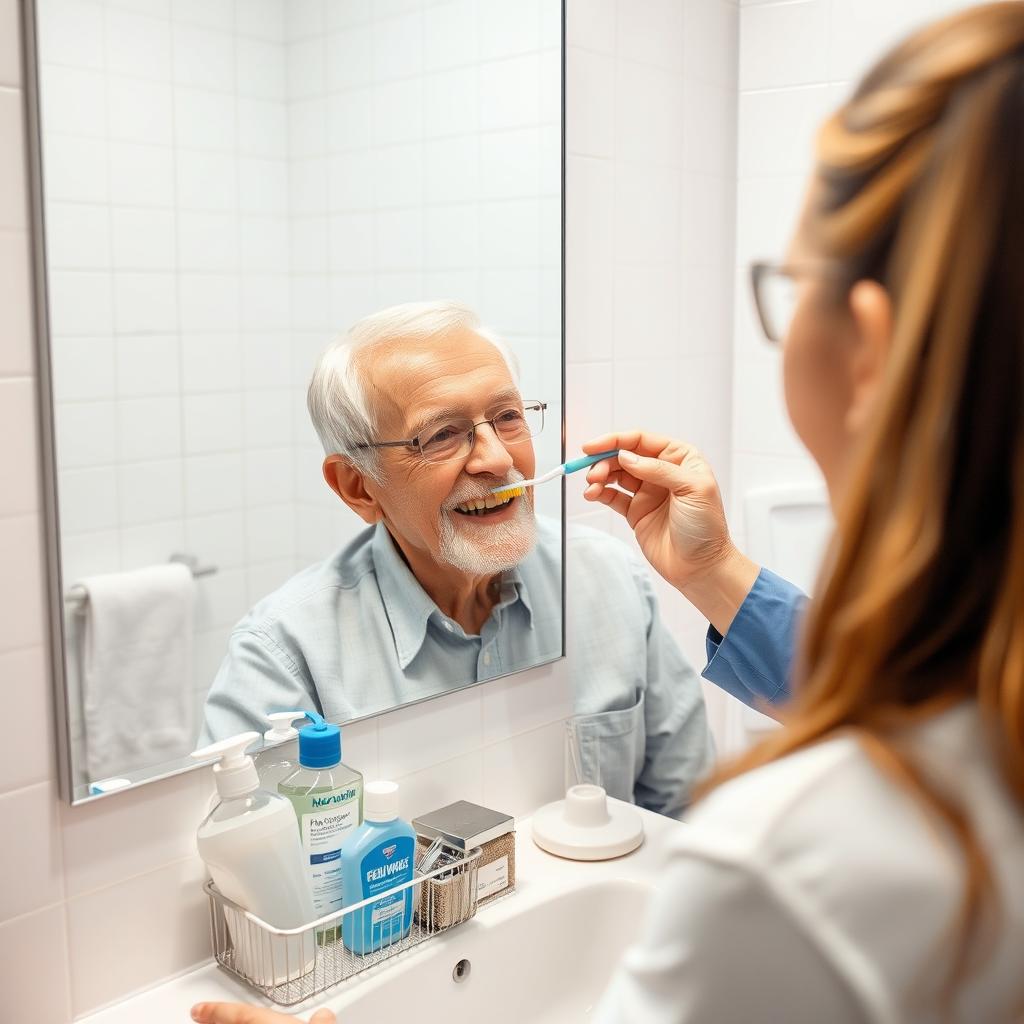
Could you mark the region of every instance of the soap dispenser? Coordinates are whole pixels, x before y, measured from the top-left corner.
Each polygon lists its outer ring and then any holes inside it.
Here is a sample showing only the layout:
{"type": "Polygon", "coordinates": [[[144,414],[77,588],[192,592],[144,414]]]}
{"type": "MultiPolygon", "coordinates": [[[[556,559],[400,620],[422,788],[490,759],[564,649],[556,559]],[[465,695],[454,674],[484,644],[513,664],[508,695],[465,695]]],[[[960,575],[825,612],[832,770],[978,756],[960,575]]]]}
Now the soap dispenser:
{"type": "MultiPolygon", "coordinates": [[[[307,874],[317,918],[342,910],[342,883],[340,856],[344,841],[362,822],[363,774],[341,763],[342,740],[340,727],[326,722],[317,712],[303,712],[314,723],[299,729],[298,740],[299,767],[278,784],[278,791],[291,801],[297,816],[307,874]]],[[[323,933],[330,939],[336,938],[336,928],[323,933]]]]}
{"type": "Polygon", "coordinates": [[[291,724],[295,721],[306,717],[306,712],[298,710],[289,710],[269,713],[265,716],[271,727],[263,733],[264,745],[253,757],[262,788],[271,792],[277,792],[279,783],[299,767],[297,756],[297,744],[298,730],[291,724]]]}
{"type": "MultiPolygon", "coordinates": [[[[254,731],[218,741],[191,754],[197,760],[219,759],[212,769],[220,801],[201,823],[197,833],[197,849],[221,894],[276,929],[293,929],[308,924],[316,917],[304,866],[294,810],[286,798],[261,789],[255,765],[245,751],[260,735],[254,731]]],[[[224,909],[237,957],[236,964],[245,975],[261,983],[283,984],[313,969],[315,954],[312,935],[307,932],[294,936],[278,936],[261,929],[230,908],[224,909]]]]}

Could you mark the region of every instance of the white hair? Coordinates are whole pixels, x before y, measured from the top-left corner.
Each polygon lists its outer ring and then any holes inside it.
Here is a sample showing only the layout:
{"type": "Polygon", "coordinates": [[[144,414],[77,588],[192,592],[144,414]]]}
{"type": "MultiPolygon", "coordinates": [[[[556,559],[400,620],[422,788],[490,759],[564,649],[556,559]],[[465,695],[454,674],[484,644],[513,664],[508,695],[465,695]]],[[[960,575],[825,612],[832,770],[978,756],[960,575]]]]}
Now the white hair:
{"type": "Polygon", "coordinates": [[[340,338],[327,347],[319,358],[307,392],[307,407],[325,454],[343,454],[364,473],[379,483],[383,483],[377,458],[378,449],[357,447],[375,440],[376,412],[368,404],[364,378],[366,361],[354,358],[374,346],[405,339],[418,340],[444,336],[458,329],[468,329],[493,345],[502,356],[514,381],[518,382],[519,368],[517,358],[500,338],[481,324],[478,316],[468,306],[448,301],[433,301],[402,304],[388,308],[359,320],[340,338]]]}

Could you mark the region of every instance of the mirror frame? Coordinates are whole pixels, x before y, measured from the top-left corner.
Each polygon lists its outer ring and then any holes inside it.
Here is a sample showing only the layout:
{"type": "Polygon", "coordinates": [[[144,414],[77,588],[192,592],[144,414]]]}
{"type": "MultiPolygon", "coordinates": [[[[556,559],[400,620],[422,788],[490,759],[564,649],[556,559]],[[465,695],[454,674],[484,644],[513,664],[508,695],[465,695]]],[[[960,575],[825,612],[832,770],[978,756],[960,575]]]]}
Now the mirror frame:
{"type": "MultiPolygon", "coordinates": [[[[43,160],[38,17],[37,0],[23,0],[22,9],[21,50],[24,73],[24,105],[32,280],[32,305],[35,343],[41,485],[44,529],[50,660],[60,798],[71,805],[82,805],[204,767],[211,762],[177,765],[162,772],[157,765],[152,773],[132,781],[131,785],[109,792],[76,796],[74,790],[66,663],[66,614],[62,576],[52,359],[45,226],[45,199],[42,170],[43,160]]],[[[559,104],[560,174],[560,310],[559,323],[561,384],[559,399],[561,403],[560,448],[563,463],[566,457],[566,242],[567,0],[560,0],[560,100],[559,104]]],[[[452,693],[513,677],[566,658],[566,480],[561,478],[562,619],[561,624],[561,654],[549,661],[493,679],[454,686],[444,692],[397,706],[406,708],[447,696],[452,693]]],[[[396,707],[348,720],[340,725],[370,720],[386,715],[396,707]]]]}

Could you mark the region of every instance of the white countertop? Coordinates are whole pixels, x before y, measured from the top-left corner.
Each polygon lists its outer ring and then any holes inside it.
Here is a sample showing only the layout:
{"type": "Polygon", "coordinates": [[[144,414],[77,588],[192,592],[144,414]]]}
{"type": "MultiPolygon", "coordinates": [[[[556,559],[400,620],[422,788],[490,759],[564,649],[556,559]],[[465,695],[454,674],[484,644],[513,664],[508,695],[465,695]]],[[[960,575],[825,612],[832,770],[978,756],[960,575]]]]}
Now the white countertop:
{"type": "MultiPolygon", "coordinates": [[[[524,819],[516,824],[516,892],[480,909],[474,919],[398,955],[397,960],[414,957],[457,941],[470,929],[498,927],[503,919],[521,910],[526,902],[539,904],[556,893],[610,879],[651,883],[661,862],[662,841],[667,833],[681,826],[678,822],[642,810],[646,838],[642,846],[631,854],[615,860],[585,863],[557,858],[539,849],[531,839],[531,819],[524,819]]],[[[191,1007],[199,1001],[247,1002],[293,1013],[304,1021],[317,1008],[325,1005],[338,1012],[368,986],[387,985],[394,964],[387,962],[367,970],[300,1005],[286,1010],[275,1005],[211,962],[79,1020],[81,1024],[189,1024],[191,1007]]]]}

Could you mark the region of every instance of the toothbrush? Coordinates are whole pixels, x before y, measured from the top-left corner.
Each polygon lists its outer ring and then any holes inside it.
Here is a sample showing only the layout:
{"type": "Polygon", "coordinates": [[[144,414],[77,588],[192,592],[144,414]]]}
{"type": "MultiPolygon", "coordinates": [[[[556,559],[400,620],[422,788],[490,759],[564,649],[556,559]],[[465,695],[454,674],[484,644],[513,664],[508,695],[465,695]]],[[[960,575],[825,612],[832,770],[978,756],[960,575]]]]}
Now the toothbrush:
{"type": "Polygon", "coordinates": [[[492,489],[491,494],[513,497],[521,495],[527,487],[543,483],[561,476],[565,476],[586,468],[600,461],[614,457],[618,454],[619,450],[614,449],[568,461],[552,470],[536,478],[517,482],[492,489]]]}

